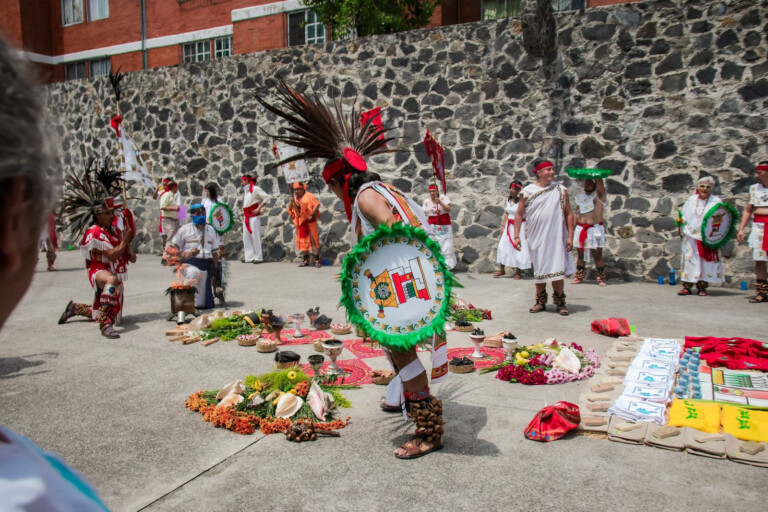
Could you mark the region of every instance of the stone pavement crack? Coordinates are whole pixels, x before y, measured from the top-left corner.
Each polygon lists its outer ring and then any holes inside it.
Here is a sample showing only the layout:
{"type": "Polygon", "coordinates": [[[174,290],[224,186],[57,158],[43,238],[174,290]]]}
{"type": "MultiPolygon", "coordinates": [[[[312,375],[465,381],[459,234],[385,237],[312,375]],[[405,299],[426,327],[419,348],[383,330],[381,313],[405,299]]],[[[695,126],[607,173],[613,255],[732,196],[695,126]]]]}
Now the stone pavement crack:
{"type": "Polygon", "coordinates": [[[196,475],[155,499],[151,502],[143,506],[136,511],[139,512],[146,510],[188,484],[195,480],[244,451],[266,437],[267,436],[261,436],[261,437],[248,444],[215,464],[207,468],[196,475]]]}

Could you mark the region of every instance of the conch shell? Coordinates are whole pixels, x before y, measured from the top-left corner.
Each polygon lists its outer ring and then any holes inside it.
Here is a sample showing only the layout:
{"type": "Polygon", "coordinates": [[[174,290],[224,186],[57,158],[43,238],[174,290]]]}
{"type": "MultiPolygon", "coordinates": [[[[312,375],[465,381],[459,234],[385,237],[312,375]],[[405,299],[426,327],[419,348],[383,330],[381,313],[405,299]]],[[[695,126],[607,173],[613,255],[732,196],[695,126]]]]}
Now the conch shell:
{"type": "Polygon", "coordinates": [[[226,407],[238,404],[244,400],[244,397],[234,392],[230,392],[229,394],[225,396],[217,406],[217,408],[222,407],[226,407]]]}
{"type": "Polygon", "coordinates": [[[207,314],[199,316],[192,320],[189,325],[189,329],[195,331],[202,330],[210,327],[211,323],[211,317],[207,314]]]}
{"type": "Polygon", "coordinates": [[[281,395],[276,405],[275,416],[279,418],[289,418],[298,412],[304,404],[303,400],[299,397],[289,393],[281,395]]]}
{"type": "Polygon", "coordinates": [[[316,382],[313,382],[307,396],[307,402],[315,415],[320,421],[325,421],[325,418],[327,409],[323,391],[319,387],[316,382]]]}
{"type": "Polygon", "coordinates": [[[553,359],[553,367],[572,373],[578,373],[581,367],[581,363],[577,356],[568,348],[562,348],[557,356],[553,359]]]}
{"type": "Polygon", "coordinates": [[[220,390],[216,397],[217,401],[222,399],[232,392],[237,394],[241,394],[245,392],[245,386],[242,380],[237,380],[228,384],[220,390]]]}

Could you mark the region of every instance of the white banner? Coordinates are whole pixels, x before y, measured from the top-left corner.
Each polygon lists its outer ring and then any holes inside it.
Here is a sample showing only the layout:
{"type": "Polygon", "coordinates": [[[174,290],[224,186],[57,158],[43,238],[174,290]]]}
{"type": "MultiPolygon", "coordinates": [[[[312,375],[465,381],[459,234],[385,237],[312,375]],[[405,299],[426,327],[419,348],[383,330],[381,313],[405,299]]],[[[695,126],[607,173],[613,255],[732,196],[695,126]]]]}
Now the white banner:
{"type": "Polygon", "coordinates": [[[135,143],[127,133],[125,129],[121,126],[119,132],[119,144],[123,162],[122,161],[124,176],[124,180],[137,182],[151,190],[154,190],[154,185],[145,164],[135,143]]]}
{"type": "MultiPolygon", "coordinates": [[[[298,160],[280,166],[282,171],[283,171],[286,183],[290,185],[296,182],[305,182],[309,180],[309,173],[305,160],[298,160]]],[[[299,153],[300,149],[289,145],[276,146],[277,156],[279,160],[282,160],[288,158],[299,153]]]]}

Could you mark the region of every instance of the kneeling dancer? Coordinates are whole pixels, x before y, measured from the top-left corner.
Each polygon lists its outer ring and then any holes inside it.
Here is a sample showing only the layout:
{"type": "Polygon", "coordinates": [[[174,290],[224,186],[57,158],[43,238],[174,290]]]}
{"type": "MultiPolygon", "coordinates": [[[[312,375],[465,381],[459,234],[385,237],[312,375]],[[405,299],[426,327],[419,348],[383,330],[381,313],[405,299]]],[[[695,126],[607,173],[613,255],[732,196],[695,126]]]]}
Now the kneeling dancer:
{"type": "Polygon", "coordinates": [[[538,182],[527,185],[522,191],[515,218],[514,240],[517,250],[521,250],[520,233],[525,219],[526,232],[534,273],[534,279],[536,290],[536,303],[528,312],[536,313],[546,310],[547,297],[546,283],[551,281],[553,289],[553,300],[560,315],[568,315],[564,290],[564,276],[573,274],[575,270],[570,252],[574,233],[574,220],[566,188],[554,180],[555,171],[552,162],[546,161],[537,165],[533,171],[538,177],[538,182]]]}
{"type": "Polygon", "coordinates": [[[85,259],[88,278],[94,292],[93,305],[69,302],[58,323],[62,324],[74,316],[82,316],[98,321],[102,336],[115,339],[120,337],[113,327],[121,309],[120,284],[118,266],[128,252],[134,233],[128,226],[123,232],[114,227],[114,205],[105,188],[99,183],[94,181],[87,175],[82,181],[69,173],[67,180],[69,187],[63,198],[65,218],[69,221],[74,237],[79,235],[91,216],[92,224],[86,229],[81,242],[81,252],[85,259]]]}
{"type": "Polygon", "coordinates": [[[711,194],[715,182],[712,177],[706,176],[698,180],[698,188],[695,194],[688,198],[682,208],[682,215],[684,223],[681,233],[682,238],[682,269],[681,279],[683,287],[677,295],[691,295],[692,289],[695,283],[699,296],[707,296],[708,283],[724,283],[724,270],[720,251],[706,247],[702,242],[701,228],[704,217],[711,207],[721,202],[720,198],[711,194]]]}
{"type": "Polygon", "coordinates": [[[756,296],[750,299],[749,303],[759,303],[768,302],[768,167],[768,161],[762,161],[756,168],[755,176],[758,182],[749,188],[749,202],[744,211],[737,236],[739,242],[743,242],[745,238],[744,231],[747,223],[752,219],[752,229],[747,243],[753,250],[753,258],[755,262],[755,269],[756,279],[755,284],[756,296]]]}
{"type": "MultiPolygon", "coordinates": [[[[342,117],[340,104],[335,105],[333,111],[321,97],[300,94],[281,82],[276,91],[278,102],[274,106],[257,96],[257,101],[268,110],[288,122],[287,135],[271,135],[277,140],[291,144],[305,151],[278,163],[282,164],[298,159],[313,157],[328,159],[323,171],[323,178],[331,191],[342,201],[353,231],[360,237],[370,234],[381,224],[389,226],[397,222],[409,223],[431,233],[428,221],[420,207],[400,190],[381,181],[378,174],[368,171],[367,157],[388,151],[383,146],[392,139],[378,138],[386,131],[367,122],[360,128],[354,113],[347,120],[342,117]]],[[[415,345],[404,351],[388,350],[388,355],[398,375],[387,390],[403,389],[398,400],[403,402],[408,415],[417,427],[413,438],[395,451],[395,456],[404,459],[416,458],[442,448],[443,421],[441,401],[430,394],[428,374],[419,359],[415,345]]],[[[433,356],[432,383],[438,382],[447,376],[447,360],[445,335],[426,341],[434,344],[433,356]]]]}

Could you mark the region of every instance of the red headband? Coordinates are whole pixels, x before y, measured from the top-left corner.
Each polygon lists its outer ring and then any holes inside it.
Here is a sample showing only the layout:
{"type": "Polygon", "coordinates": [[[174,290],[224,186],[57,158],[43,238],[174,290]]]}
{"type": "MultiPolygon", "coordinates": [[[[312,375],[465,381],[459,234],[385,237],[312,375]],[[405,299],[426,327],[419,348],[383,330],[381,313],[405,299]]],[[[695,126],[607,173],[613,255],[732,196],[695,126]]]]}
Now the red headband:
{"type": "Polygon", "coordinates": [[[522,188],[520,184],[516,183],[512,182],[514,183],[511,183],[509,188],[512,189],[520,189],[522,188]]]}
{"type": "Polygon", "coordinates": [[[768,171],[768,164],[761,164],[763,165],[759,165],[756,167],[756,171],[768,171]]]}
{"type": "Polygon", "coordinates": [[[548,167],[554,167],[553,163],[549,161],[544,161],[538,165],[533,169],[533,173],[536,174],[541,170],[548,167]]]}
{"type": "Polygon", "coordinates": [[[437,187],[434,185],[429,185],[428,190],[437,190],[437,187]]]}
{"type": "Polygon", "coordinates": [[[367,165],[364,159],[357,151],[350,147],[344,147],[342,152],[344,157],[334,161],[325,167],[323,171],[323,180],[327,183],[333,178],[336,173],[343,169],[346,163],[355,170],[361,172],[367,171],[367,165]]]}

